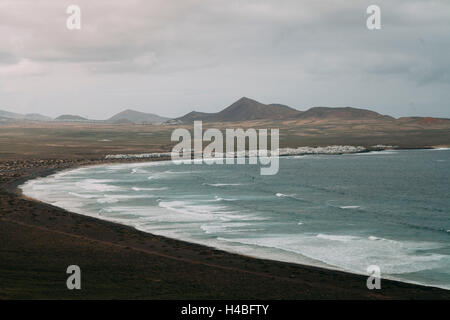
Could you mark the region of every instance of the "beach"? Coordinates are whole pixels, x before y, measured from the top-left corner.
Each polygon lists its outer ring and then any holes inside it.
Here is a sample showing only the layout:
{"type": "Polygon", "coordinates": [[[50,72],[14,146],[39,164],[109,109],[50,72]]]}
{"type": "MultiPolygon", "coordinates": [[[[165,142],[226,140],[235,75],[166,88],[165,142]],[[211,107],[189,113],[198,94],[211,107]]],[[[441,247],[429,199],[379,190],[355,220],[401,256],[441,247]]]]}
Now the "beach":
{"type": "Polygon", "coordinates": [[[333,299],[450,299],[450,291],[382,279],[382,290],[367,290],[366,277],[348,273],[301,265],[253,258],[229,253],[212,248],[142,232],[133,228],[84,216],[24,197],[16,187],[29,179],[49,175],[60,170],[82,166],[115,162],[110,160],[96,159],[85,160],[77,158],[61,160],[34,160],[26,159],[2,162],[1,201],[1,252],[0,271],[1,277],[0,298],[37,299],[121,299],[333,299]],[[82,270],[83,290],[67,290],[65,284],[67,267],[76,261],[82,270]]]}

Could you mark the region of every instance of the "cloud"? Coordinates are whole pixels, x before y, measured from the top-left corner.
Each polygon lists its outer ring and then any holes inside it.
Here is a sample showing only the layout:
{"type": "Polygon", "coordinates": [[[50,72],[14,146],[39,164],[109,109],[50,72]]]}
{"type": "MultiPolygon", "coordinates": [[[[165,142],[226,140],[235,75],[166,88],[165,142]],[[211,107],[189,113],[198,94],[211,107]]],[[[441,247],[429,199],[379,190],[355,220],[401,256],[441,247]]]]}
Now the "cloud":
{"type": "Polygon", "coordinates": [[[37,75],[43,75],[46,69],[42,64],[31,61],[27,59],[22,59],[15,64],[0,65],[0,76],[22,76],[37,75]]]}
{"type": "MultiPolygon", "coordinates": [[[[369,102],[376,106],[400,105],[416,94],[418,86],[426,88],[417,99],[423,99],[424,113],[432,101],[436,106],[436,112],[448,113],[443,102],[436,101],[436,95],[449,97],[440,91],[450,84],[450,2],[446,0],[377,0],[382,12],[382,31],[368,31],[366,27],[366,8],[373,2],[368,0],[337,1],[333,0],[137,0],[56,0],[3,0],[0,4],[0,84],[7,76],[24,77],[20,82],[17,78],[10,86],[16,85],[21,91],[33,93],[35,104],[41,106],[55,100],[46,95],[56,94],[50,87],[67,85],[66,92],[78,90],[80,94],[73,98],[79,103],[67,101],[66,105],[86,105],[86,112],[96,109],[99,115],[112,104],[117,108],[128,99],[137,104],[148,105],[154,100],[158,106],[166,102],[174,108],[173,115],[186,111],[194,105],[210,111],[240,94],[288,102],[295,105],[332,103],[338,105],[369,102]],[[73,3],[81,7],[82,29],[71,31],[66,28],[66,8],[73,3]],[[98,105],[96,95],[117,93],[122,91],[121,99],[105,98],[103,104],[98,105]],[[369,94],[376,88],[395,101],[390,102],[381,97],[375,99],[369,94]],[[47,77],[38,84],[42,91],[35,92],[37,85],[33,82],[38,76],[47,77]],[[103,87],[102,91],[91,92],[85,85],[103,87]],[[392,84],[402,88],[405,97],[400,97],[392,84]],[[134,96],[126,96],[123,92],[132,92],[128,86],[133,87],[134,96]],[[172,96],[163,95],[159,92],[178,92],[172,96]],[[326,88],[327,98],[319,89],[326,88]],[[151,86],[151,90],[144,88],[144,84],[151,86]]],[[[28,102],[10,96],[10,104],[21,103],[25,109],[28,102]]],[[[414,105],[420,111],[420,101],[414,105]]]]}

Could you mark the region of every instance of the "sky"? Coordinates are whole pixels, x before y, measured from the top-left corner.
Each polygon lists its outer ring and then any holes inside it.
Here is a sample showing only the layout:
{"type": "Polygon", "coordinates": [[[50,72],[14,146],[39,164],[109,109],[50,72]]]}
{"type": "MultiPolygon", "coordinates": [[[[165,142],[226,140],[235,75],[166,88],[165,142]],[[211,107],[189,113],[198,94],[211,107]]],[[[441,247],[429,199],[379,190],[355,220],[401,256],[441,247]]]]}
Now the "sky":
{"type": "Polygon", "coordinates": [[[265,103],[282,103],[303,111],[314,106],[342,107],[349,106],[369,109],[394,116],[419,116],[450,117],[450,1],[446,0],[214,0],[39,0],[0,0],[0,109],[21,113],[39,113],[55,117],[62,114],[75,114],[95,119],[104,119],[128,108],[175,118],[191,111],[217,112],[243,96],[265,103]],[[381,10],[381,30],[369,30],[366,25],[368,5],[377,4],[381,10]],[[77,5],[81,10],[81,30],[69,30],[66,25],[69,5],[77,5]]]}

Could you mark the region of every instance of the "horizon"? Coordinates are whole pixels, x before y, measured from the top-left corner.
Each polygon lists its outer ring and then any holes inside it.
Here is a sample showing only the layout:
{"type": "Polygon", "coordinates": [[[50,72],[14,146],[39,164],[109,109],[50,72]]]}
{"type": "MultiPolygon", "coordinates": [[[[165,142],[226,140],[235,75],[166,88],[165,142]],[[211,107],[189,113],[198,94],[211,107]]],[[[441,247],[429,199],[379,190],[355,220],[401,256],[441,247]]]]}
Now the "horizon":
{"type": "MultiPolygon", "coordinates": [[[[348,108],[364,110],[377,112],[381,115],[388,116],[398,119],[404,117],[417,117],[415,116],[406,116],[396,117],[390,114],[386,114],[380,113],[373,108],[368,107],[350,106],[339,107],[319,106],[314,106],[302,108],[302,109],[277,102],[270,102],[266,103],[256,99],[243,96],[230,104],[215,111],[211,111],[207,112],[198,110],[192,110],[184,114],[173,117],[169,117],[162,114],[158,114],[156,113],[143,111],[139,109],[131,107],[128,107],[108,116],[106,115],[101,118],[92,118],[86,117],[80,114],[72,113],[61,113],[54,117],[41,113],[37,112],[31,113],[19,113],[5,109],[0,108],[0,112],[5,111],[11,113],[23,115],[31,115],[35,114],[49,117],[53,120],[55,120],[59,117],[66,116],[79,116],[92,121],[106,121],[122,112],[131,111],[143,113],[150,114],[161,117],[171,119],[169,120],[180,118],[188,114],[193,112],[208,113],[214,114],[219,112],[229,107],[233,104],[243,99],[247,99],[253,101],[263,104],[267,106],[273,104],[277,104],[284,105],[297,111],[304,112],[309,110],[313,108],[328,108],[333,109],[348,108]]],[[[450,119],[445,117],[430,117],[433,118],[450,119]]],[[[416,116],[419,117],[424,117],[426,118],[431,116],[416,116]]]]}
{"type": "Polygon", "coordinates": [[[90,2],[86,0],[76,1],[81,11],[81,29],[69,30],[66,26],[68,3],[53,1],[36,3],[30,0],[3,1],[0,6],[1,36],[4,40],[0,45],[0,108],[18,113],[40,113],[54,118],[62,114],[74,114],[97,120],[108,114],[112,115],[129,108],[173,118],[191,111],[214,112],[239,96],[250,95],[264,101],[274,101],[302,110],[303,106],[352,107],[365,108],[395,117],[418,116],[450,118],[450,40],[448,36],[450,29],[450,3],[445,1],[377,1],[381,11],[381,30],[368,30],[366,25],[368,1],[348,1],[344,4],[326,0],[319,5],[313,1],[232,1],[218,4],[205,0],[165,2],[161,0],[121,2],[116,0],[90,2]]]}

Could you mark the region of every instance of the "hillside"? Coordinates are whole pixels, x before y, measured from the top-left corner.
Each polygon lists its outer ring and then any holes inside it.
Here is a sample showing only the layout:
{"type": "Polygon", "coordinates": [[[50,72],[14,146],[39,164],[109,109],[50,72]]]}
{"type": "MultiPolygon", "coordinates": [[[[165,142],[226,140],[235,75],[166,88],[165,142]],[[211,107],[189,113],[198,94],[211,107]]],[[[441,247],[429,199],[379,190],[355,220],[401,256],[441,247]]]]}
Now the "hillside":
{"type": "Polygon", "coordinates": [[[21,114],[7,111],[3,110],[0,110],[0,118],[2,118],[2,121],[6,121],[5,122],[13,120],[18,120],[39,121],[48,121],[52,120],[51,118],[40,114],[35,113],[27,114],[21,114]]]}
{"type": "Polygon", "coordinates": [[[301,111],[292,108],[281,104],[270,104],[266,105],[255,100],[243,97],[226,108],[219,112],[215,113],[191,112],[182,117],[174,119],[172,122],[179,123],[189,123],[195,120],[199,120],[211,122],[232,122],[258,120],[281,120],[293,118],[301,114],[301,111]]]}
{"type": "Polygon", "coordinates": [[[112,123],[122,123],[129,122],[137,124],[160,124],[170,120],[170,118],[162,117],[158,115],[150,113],[146,113],[128,109],[117,114],[106,120],[107,122],[112,123]]]}
{"type": "Polygon", "coordinates": [[[394,120],[394,118],[389,116],[379,114],[379,113],[370,110],[354,108],[350,107],[339,108],[319,107],[313,107],[302,113],[295,118],[301,119],[316,120],[394,120]]]}
{"type": "Polygon", "coordinates": [[[201,112],[193,111],[181,117],[169,120],[165,123],[172,124],[178,124],[191,123],[194,121],[199,120],[204,121],[213,115],[215,114],[211,113],[207,113],[201,112]]]}
{"type": "Polygon", "coordinates": [[[382,115],[376,112],[368,110],[349,107],[342,108],[314,107],[303,112],[282,104],[264,104],[249,98],[243,97],[228,107],[217,113],[206,113],[193,111],[180,118],[174,119],[168,123],[191,123],[195,120],[200,120],[208,122],[233,122],[259,120],[307,120],[312,121],[331,120],[380,120],[382,121],[395,120],[393,117],[382,115]]]}
{"type": "Polygon", "coordinates": [[[88,119],[77,115],[62,115],[56,118],[55,117],[55,121],[88,121],[88,119]]]}

